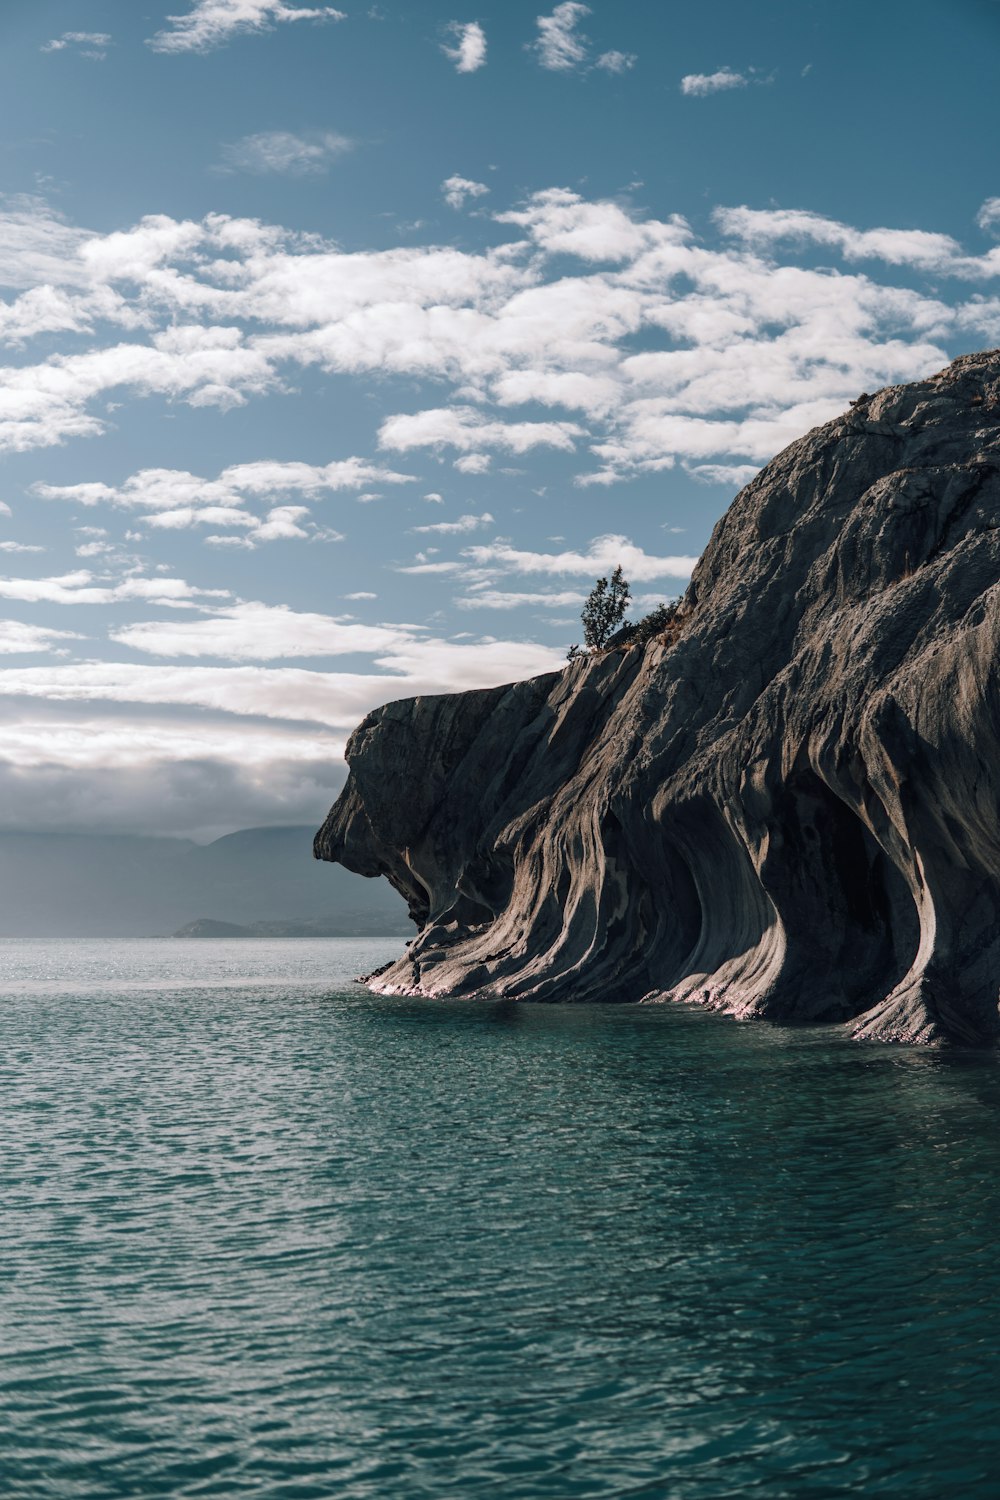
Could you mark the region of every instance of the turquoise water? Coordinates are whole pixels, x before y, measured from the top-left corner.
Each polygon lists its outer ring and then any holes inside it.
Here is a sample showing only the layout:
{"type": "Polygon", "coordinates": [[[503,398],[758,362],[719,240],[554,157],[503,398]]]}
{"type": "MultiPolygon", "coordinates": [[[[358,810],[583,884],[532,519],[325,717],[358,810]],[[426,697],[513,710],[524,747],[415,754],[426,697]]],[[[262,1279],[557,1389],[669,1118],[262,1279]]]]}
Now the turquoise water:
{"type": "Polygon", "coordinates": [[[1000,1255],[1000,1068],[992,1058],[852,1045],[830,1032],[747,1025],[683,1008],[570,1008],[383,1000],[349,984],[350,976],[398,951],[396,941],[0,943],[4,979],[0,1141],[0,1492],[6,1497],[336,1497],[340,1500],[623,1497],[693,1500],[859,1496],[995,1498],[1000,1490],[1000,1255]]]}

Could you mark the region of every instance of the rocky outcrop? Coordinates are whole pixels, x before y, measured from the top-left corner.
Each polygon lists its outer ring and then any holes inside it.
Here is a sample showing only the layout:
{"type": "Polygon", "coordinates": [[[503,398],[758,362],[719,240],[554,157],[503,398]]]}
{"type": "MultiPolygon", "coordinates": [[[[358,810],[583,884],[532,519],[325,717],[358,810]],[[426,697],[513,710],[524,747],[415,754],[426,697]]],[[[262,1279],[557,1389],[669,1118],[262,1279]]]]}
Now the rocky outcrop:
{"type": "Polygon", "coordinates": [[[581,659],[558,673],[492,690],[392,703],[368,716],[349,743],[350,781],[316,840],[316,855],[368,876],[384,874],[407,899],[420,933],[374,985],[387,993],[507,996],[543,1000],[698,1000],[739,1015],[849,1023],[859,1037],[988,1044],[1000,1028],[1000,351],[962,358],[930,380],[861,397],[846,414],[789,446],[747,486],[717,526],[683,602],[681,638],[581,659]]]}

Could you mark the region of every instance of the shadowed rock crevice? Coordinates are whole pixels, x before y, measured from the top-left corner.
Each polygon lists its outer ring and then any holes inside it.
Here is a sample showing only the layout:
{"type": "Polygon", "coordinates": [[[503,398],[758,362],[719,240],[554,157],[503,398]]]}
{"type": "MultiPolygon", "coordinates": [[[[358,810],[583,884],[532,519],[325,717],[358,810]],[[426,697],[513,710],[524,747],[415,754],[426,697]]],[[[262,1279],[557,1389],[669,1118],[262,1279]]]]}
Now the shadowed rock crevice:
{"type": "Polygon", "coordinates": [[[316,840],[316,854],[368,876],[384,874],[407,899],[419,930],[406,955],[373,982],[382,991],[567,1000],[693,999],[742,1016],[846,1022],[862,1037],[986,1044],[1000,1033],[1000,352],[962,358],[932,379],[880,392],[788,447],[749,484],[719,522],[682,603],[680,638],[586,656],[559,673],[497,689],[389,704],[368,717],[349,741],[350,781],[316,840]]]}

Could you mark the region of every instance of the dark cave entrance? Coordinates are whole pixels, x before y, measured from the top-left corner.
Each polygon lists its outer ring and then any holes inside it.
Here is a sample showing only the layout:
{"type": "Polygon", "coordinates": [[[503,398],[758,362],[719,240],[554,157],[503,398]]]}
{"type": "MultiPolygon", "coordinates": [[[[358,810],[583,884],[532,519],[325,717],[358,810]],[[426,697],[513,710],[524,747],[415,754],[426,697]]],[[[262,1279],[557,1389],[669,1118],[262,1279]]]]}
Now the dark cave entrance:
{"type": "Polygon", "coordinates": [[[769,850],[761,868],[761,882],[784,923],[789,945],[789,968],[799,984],[809,974],[819,990],[826,978],[831,988],[826,1010],[820,993],[815,1008],[826,1019],[848,1019],[863,1012],[895,986],[910,966],[918,944],[919,928],[915,903],[903,877],[858,816],[810,767],[800,767],[789,774],[769,825],[769,850]]]}

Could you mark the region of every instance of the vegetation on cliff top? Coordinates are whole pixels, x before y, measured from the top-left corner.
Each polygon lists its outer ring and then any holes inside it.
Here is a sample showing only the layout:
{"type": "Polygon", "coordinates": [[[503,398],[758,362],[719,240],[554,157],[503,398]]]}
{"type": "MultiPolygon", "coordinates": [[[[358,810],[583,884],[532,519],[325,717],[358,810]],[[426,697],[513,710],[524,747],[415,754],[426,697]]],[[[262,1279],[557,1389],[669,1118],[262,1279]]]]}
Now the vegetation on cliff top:
{"type": "Polygon", "coordinates": [[[622,566],[617,565],[609,580],[605,577],[598,578],[580,614],[584,630],[584,646],[572,644],[566,658],[571,662],[589,654],[598,654],[604,650],[640,646],[658,637],[671,644],[681,634],[682,622],[679,601],[658,604],[650,613],[635,622],[626,622],[624,618],[631,601],[630,583],[624,578],[622,566]]]}

